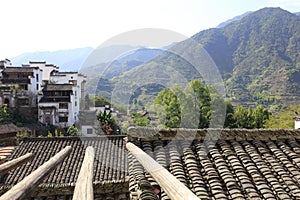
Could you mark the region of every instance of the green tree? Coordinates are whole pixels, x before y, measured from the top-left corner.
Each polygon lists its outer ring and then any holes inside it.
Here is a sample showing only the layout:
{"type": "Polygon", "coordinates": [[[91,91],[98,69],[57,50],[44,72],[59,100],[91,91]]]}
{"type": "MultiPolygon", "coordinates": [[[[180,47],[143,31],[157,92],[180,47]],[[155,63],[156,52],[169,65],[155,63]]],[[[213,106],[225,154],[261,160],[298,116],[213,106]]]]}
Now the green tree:
{"type": "Polygon", "coordinates": [[[72,126],[69,127],[67,131],[67,134],[70,136],[78,136],[79,135],[79,131],[76,127],[72,125],[72,126]]]}
{"type": "Polygon", "coordinates": [[[253,121],[251,113],[252,113],[252,109],[250,107],[248,110],[245,108],[241,106],[238,106],[236,109],[235,114],[234,112],[233,119],[234,119],[236,128],[252,128],[253,121]]]}
{"type": "Polygon", "coordinates": [[[254,122],[254,127],[257,128],[265,128],[265,125],[271,114],[268,110],[261,105],[260,105],[258,106],[254,109],[254,110],[252,114],[253,114],[254,122]]]}
{"type": "Polygon", "coordinates": [[[140,113],[136,112],[133,112],[131,115],[131,117],[135,125],[140,126],[149,126],[150,124],[150,119],[144,116],[140,113]]]}
{"type": "Polygon", "coordinates": [[[198,128],[208,128],[210,123],[211,109],[211,98],[209,89],[206,85],[205,87],[200,80],[192,80],[188,85],[186,90],[185,91],[185,92],[190,94],[190,95],[194,96],[195,100],[194,102],[196,102],[194,106],[195,109],[199,111],[199,121],[198,128]],[[192,90],[192,94],[191,92],[192,90]]]}
{"type": "Polygon", "coordinates": [[[283,108],[276,113],[271,115],[270,116],[266,123],[266,128],[282,128],[293,129],[294,127],[294,122],[295,112],[300,113],[300,104],[297,106],[292,106],[285,108],[283,108]]]}
{"type": "Polygon", "coordinates": [[[174,92],[171,90],[166,88],[159,92],[157,97],[154,99],[154,103],[156,106],[156,110],[158,114],[158,120],[160,124],[167,128],[177,128],[180,126],[181,116],[180,104],[178,99],[174,92]]]}
{"type": "Polygon", "coordinates": [[[236,121],[234,117],[234,108],[230,101],[225,101],[226,107],[226,116],[224,124],[225,129],[226,128],[235,128],[236,126],[236,121]]]}
{"type": "Polygon", "coordinates": [[[0,107],[0,123],[12,122],[12,116],[10,112],[8,110],[6,105],[4,105],[0,107]]]}
{"type": "Polygon", "coordinates": [[[97,116],[97,120],[99,121],[100,125],[101,128],[105,135],[109,135],[116,134],[119,129],[119,128],[116,122],[113,118],[111,114],[111,111],[107,112],[105,109],[104,112],[100,112],[97,116]]]}

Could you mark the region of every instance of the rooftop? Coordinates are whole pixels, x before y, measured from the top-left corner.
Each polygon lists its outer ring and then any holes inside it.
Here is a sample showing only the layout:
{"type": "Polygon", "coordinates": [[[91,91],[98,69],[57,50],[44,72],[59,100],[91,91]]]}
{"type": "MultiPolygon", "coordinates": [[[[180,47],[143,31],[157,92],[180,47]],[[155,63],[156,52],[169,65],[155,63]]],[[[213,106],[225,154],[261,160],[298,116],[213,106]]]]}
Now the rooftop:
{"type": "MultiPolygon", "coordinates": [[[[130,140],[168,170],[179,180],[201,199],[300,199],[300,131],[296,130],[249,130],[243,129],[225,130],[217,129],[195,130],[187,130],[183,129],[177,130],[164,130],[141,128],[129,129],[130,140]]],[[[129,153],[129,173],[130,179],[129,188],[132,196],[139,198],[155,199],[155,191],[163,199],[168,199],[167,195],[160,187],[147,171],[145,171],[141,165],[131,153],[129,153]]]]}
{"type": "Polygon", "coordinates": [[[62,164],[55,169],[39,186],[34,192],[34,196],[63,195],[72,195],[74,188],[84,156],[85,150],[87,146],[93,146],[95,149],[94,176],[93,182],[95,193],[101,194],[110,193],[128,193],[128,182],[126,178],[127,174],[127,155],[125,149],[124,137],[120,136],[114,136],[112,137],[100,137],[86,138],[72,137],[50,138],[27,138],[22,141],[15,151],[10,159],[17,158],[28,153],[33,153],[34,157],[31,161],[11,171],[3,177],[0,183],[0,193],[4,192],[20,181],[65,147],[69,145],[72,147],[71,154],[64,160],[62,164]]]}

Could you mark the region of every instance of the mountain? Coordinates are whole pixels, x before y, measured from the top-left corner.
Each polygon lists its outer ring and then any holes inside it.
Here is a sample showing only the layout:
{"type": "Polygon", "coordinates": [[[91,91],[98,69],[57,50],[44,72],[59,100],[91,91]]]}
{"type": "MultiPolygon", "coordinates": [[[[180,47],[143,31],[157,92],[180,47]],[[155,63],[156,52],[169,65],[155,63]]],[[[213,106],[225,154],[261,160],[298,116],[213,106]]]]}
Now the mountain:
{"type": "Polygon", "coordinates": [[[121,46],[112,46],[99,49],[94,51],[86,60],[83,66],[80,70],[80,72],[88,76],[93,77],[98,77],[103,75],[106,78],[112,78],[132,69],[137,66],[142,64],[152,59],[161,54],[165,50],[161,49],[154,49],[145,47],[127,46],[121,46]]]}
{"type": "MultiPolygon", "coordinates": [[[[261,103],[267,106],[276,106],[300,103],[300,16],[289,12],[280,8],[263,8],[263,9],[250,13],[239,20],[231,22],[223,27],[205,30],[195,34],[192,38],[202,46],[210,56],[215,63],[224,80],[226,88],[227,96],[237,105],[250,105],[261,103]]],[[[144,77],[147,71],[147,77],[143,78],[143,84],[147,84],[147,81],[159,77],[159,80],[169,80],[161,83],[167,84],[173,80],[188,80],[199,77],[191,64],[187,61],[169,52],[165,52],[152,60],[139,66],[117,78],[114,80],[127,80],[123,84],[132,84],[132,78],[137,77],[144,77]]],[[[184,52],[192,52],[196,50],[194,46],[188,44],[188,40],[176,45],[184,47],[184,52]]],[[[201,63],[205,66],[205,60],[201,63]]],[[[208,66],[206,69],[211,70],[208,66]]]]}
{"type": "MultiPolygon", "coordinates": [[[[95,65],[86,64],[87,67],[83,67],[80,72],[86,75],[88,79],[86,85],[87,93],[93,94],[98,93],[96,94],[104,96],[109,98],[109,92],[111,92],[112,86],[110,79],[121,75],[149,61],[162,54],[166,50],[162,49],[156,49],[144,47],[132,47],[129,49],[124,49],[120,52],[114,51],[115,56],[110,58],[113,60],[102,60],[98,59],[99,62],[103,62],[95,65]],[[97,92],[95,86],[95,85],[97,85],[97,92]],[[115,54],[118,53],[119,55],[115,54]]],[[[102,52],[98,52],[99,54],[98,58],[99,58],[102,52]]],[[[92,62],[96,63],[96,59],[92,62]]],[[[97,58],[95,55],[92,57],[97,58]]]]}
{"type": "Polygon", "coordinates": [[[39,52],[25,53],[10,59],[14,65],[19,65],[28,63],[30,61],[47,61],[47,63],[55,64],[55,65],[59,66],[61,71],[78,71],[83,63],[94,49],[90,47],[85,47],[87,48],[79,48],[67,50],[62,50],[50,52],[49,51],[39,52]]]}
{"type": "Polygon", "coordinates": [[[222,28],[233,22],[237,21],[250,14],[251,13],[253,12],[251,11],[249,11],[241,15],[239,15],[235,17],[224,22],[223,22],[216,27],[217,28],[222,28]]]}

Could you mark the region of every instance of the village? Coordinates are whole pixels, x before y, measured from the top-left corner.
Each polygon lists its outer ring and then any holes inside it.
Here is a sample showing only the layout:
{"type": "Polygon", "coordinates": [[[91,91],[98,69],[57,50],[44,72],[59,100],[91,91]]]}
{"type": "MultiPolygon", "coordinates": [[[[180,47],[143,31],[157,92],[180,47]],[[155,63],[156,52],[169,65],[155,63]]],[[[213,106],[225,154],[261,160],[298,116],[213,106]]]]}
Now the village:
{"type": "MultiPolygon", "coordinates": [[[[29,64],[22,64],[22,66],[13,66],[10,60],[6,59],[0,62],[1,73],[0,78],[1,83],[0,88],[0,98],[1,106],[5,106],[13,111],[17,112],[18,115],[27,117],[35,121],[46,127],[51,126],[66,130],[70,127],[76,125],[76,128],[79,129],[82,136],[96,136],[97,127],[96,120],[96,115],[101,112],[114,110],[108,105],[104,105],[101,107],[91,107],[86,110],[84,106],[84,93],[86,78],[87,77],[77,72],[60,72],[58,67],[52,64],[49,64],[44,61],[38,62],[29,61],[29,64]]],[[[30,135],[36,135],[36,129],[29,129],[30,135]]],[[[112,115],[116,115],[115,111],[112,115]]]]}

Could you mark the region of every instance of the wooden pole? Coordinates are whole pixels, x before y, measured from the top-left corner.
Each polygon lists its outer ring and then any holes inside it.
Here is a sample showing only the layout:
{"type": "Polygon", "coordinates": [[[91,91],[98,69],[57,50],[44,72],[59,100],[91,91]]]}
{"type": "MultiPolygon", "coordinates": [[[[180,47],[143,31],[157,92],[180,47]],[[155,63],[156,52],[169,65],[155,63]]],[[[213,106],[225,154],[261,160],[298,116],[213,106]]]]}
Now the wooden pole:
{"type": "Polygon", "coordinates": [[[182,183],[178,180],[168,171],[163,167],[147,154],[138,147],[129,141],[126,145],[126,147],[133,155],[142,165],[150,174],[167,194],[170,199],[175,200],[199,200],[199,198],[192,192],[182,183]]]}
{"type": "Polygon", "coordinates": [[[28,153],[24,155],[12,160],[7,162],[0,165],[0,176],[4,175],[5,174],[9,171],[27,162],[32,159],[33,155],[32,153],[28,153]]]}
{"type": "Polygon", "coordinates": [[[54,169],[69,155],[71,151],[71,147],[67,146],[54,156],[51,158],[37,169],[33,172],[27,176],[8,191],[0,197],[0,200],[9,200],[7,199],[13,200],[22,199],[32,190],[36,187],[37,187],[40,182],[54,169]]]}
{"type": "Polygon", "coordinates": [[[85,155],[80,171],[75,187],[73,196],[73,200],[93,200],[94,198],[93,185],[93,169],[95,152],[94,147],[88,146],[85,152],[85,155]]]}

